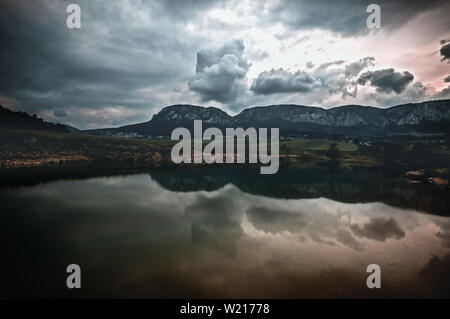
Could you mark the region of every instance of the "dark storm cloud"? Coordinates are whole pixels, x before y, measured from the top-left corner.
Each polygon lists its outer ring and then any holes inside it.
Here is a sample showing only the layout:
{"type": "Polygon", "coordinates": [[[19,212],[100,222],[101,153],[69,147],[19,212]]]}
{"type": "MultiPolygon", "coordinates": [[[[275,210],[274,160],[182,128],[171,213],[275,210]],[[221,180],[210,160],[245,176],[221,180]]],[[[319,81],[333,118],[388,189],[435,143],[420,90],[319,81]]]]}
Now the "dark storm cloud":
{"type": "Polygon", "coordinates": [[[320,82],[305,71],[299,71],[292,73],[284,70],[280,68],[281,69],[262,72],[253,82],[250,89],[255,93],[265,95],[277,93],[303,93],[312,91],[316,87],[320,86],[320,82]]]}
{"type": "Polygon", "coordinates": [[[442,40],[441,43],[440,55],[442,56],[442,61],[448,60],[447,61],[449,64],[450,62],[450,40],[442,40]]]}
{"type": "Polygon", "coordinates": [[[391,68],[375,71],[368,71],[362,74],[361,75],[358,80],[358,84],[365,85],[369,82],[372,86],[376,87],[377,92],[391,93],[393,90],[397,95],[404,91],[408,84],[413,81],[414,77],[410,72],[404,71],[403,73],[397,72],[391,68]]]}
{"type": "Polygon", "coordinates": [[[246,213],[248,220],[252,223],[254,227],[260,230],[267,232],[276,233],[280,233],[284,231],[288,231],[292,233],[298,232],[307,225],[307,216],[300,212],[294,212],[286,210],[274,209],[263,207],[251,207],[246,213]]]}
{"type": "MultiPolygon", "coordinates": [[[[88,108],[93,112],[84,112],[77,120],[82,127],[90,115],[105,108],[119,105],[136,111],[133,120],[142,119],[142,114],[147,113],[150,117],[151,109],[164,103],[151,90],[160,93],[165,89],[169,92],[173,86],[183,85],[195,62],[190,53],[196,50],[195,38],[187,39],[181,35],[187,18],[192,19],[204,9],[212,5],[210,1],[163,1],[159,2],[97,1],[77,1],[81,8],[82,28],[70,30],[66,26],[66,8],[70,1],[45,0],[39,1],[8,1],[0,3],[0,42],[2,46],[0,53],[0,95],[17,101],[18,109],[32,113],[51,111],[72,108],[88,108]]],[[[122,118],[118,112],[114,123],[123,124],[131,118],[122,118]]]]}
{"type": "Polygon", "coordinates": [[[356,97],[357,93],[357,88],[355,79],[362,70],[374,64],[374,57],[366,57],[354,62],[347,64],[342,60],[333,61],[321,64],[315,68],[311,62],[307,64],[308,71],[302,71],[290,72],[280,68],[280,69],[263,72],[254,80],[250,88],[256,95],[267,95],[281,93],[299,93],[306,94],[314,92],[322,97],[339,93],[344,97],[349,96],[356,97]]]}
{"type": "Polygon", "coordinates": [[[444,82],[450,82],[450,75],[449,75],[444,78],[444,82]]]}
{"type": "Polygon", "coordinates": [[[387,29],[392,29],[401,26],[419,14],[445,4],[445,0],[431,0],[427,1],[415,0],[380,0],[375,2],[372,0],[342,0],[338,2],[326,0],[282,0],[269,10],[266,19],[272,22],[280,22],[292,29],[311,29],[318,28],[328,30],[339,33],[345,36],[350,36],[365,33],[370,31],[366,24],[367,17],[371,14],[366,12],[366,9],[369,4],[375,3],[379,5],[381,9],[381,27],[387,29]]]}
{"type": "Polygon", "coordinates": [[[167,0],[163,1],[147,1],[150,2],[159,3],[153,7],[157,10],[158,14],[162,14],[171,16],[174,18],[185,20],[189,20],[193,17],[218,4],[227,2],[227,0],[167,0]]]}
{"type": "Polygon", "coordinates": [[[345,67],[345,75],[348,77],[352,77],[358,76],[361,71],[365,68],[369,66],[373,66],[374,64],[375,58],[373,57],[366,57],[350,64],[345,67]]]}
{"type": "Polygon", "coordinates": [[[337,241],[355,250],[359,251],[364,250],[363,245],[356,240],[353,236],[351,232],[345,229],[339,229],[337,233],[337,238],[336,236],[337,241]]]}
{"type": "Polygon", "coordinates": [[[189,81],[188,85],[190,89],[198,94],[203,102],[210,101],[215,101],[225,103],[233,102],[248,89],[245,81],[245,77],[248,69],[248,62],[243,58],[244,48],[243,40],[236,40],[231,43],[224,46],[216,50],[205,50],[197,52],[197,63],[195,76],[189,81]]]}
{"type": "Polygon", "coordinates": [[[63,109],[58,109],[54,110],[54,116],[57,117],[66,117],[68,116],[67,112],[63,109]]]}
{"type": "Polygon", "coordinates": [[[393,217],[388,219],[383,217],[375,218],[375,217],[370,219],[369,223],[365,224],[362,228],[357,224],[352,224],[351,229],[356,236],[360,237],[364,237],[375,240],[380,241],[384,241],[390,238],[400,239],[404,237],[405,233],[398,223],[393,217]]]}

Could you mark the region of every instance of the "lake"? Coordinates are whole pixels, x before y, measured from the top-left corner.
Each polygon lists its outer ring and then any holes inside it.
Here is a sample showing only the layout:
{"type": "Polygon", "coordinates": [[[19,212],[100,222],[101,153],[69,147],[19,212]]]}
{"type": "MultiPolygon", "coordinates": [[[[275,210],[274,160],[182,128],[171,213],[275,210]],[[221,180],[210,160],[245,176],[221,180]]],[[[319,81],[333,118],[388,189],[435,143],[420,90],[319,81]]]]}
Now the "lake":
{"type": "Polygon", "coordinates": [[[432,189],[427,185],[410,185],[401,178],[389,179],[379,173],[365,170],[349,171],[332,171],[321,169],[289,169],[272,176],[262,176],[251,170],[240,168],[233,169],[198,168],[133,175],[57,181],[39,185],[0,190],[2,255],[0,297],[165,298],[392,298],[450,297],[450,217],[443,216],[448,210],[447,192],[432,189]],[[69,290],[66,286],[66,267],[70,264],[80,264],[82,275],[82,289],[69,290]],[[378,264],[381,268],[381,289],[368,289],[366,283],[368,264],[378,264]]]}

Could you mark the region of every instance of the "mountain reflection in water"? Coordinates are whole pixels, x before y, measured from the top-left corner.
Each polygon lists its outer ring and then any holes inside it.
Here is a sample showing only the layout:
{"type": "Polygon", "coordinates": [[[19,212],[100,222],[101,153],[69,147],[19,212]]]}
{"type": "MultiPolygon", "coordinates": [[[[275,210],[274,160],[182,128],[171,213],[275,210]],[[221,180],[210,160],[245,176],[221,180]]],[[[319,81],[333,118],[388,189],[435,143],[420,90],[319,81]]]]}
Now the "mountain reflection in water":
{"type": "Polygon", "coordinates": [[[1,272],[1,296],[12,297],[179,297],[183,298],[204,297],[260,298],[281,297],[285,298],[320,297],[450,297],[450,218],[422,213],[415,210],[390,206],[378,201],[367,203],[344,203],[322,197],[305,199],[293,198],[294,191],[283,193],[291,181],[256,186],[249,181],[238,187],[230,183],[223,185],[211,175],[208,186],[202,189],[203,178],[187,188],[177,174],[134,175],[73,181],[61,181],[19,189],[0,191],[2,206],[0,231],[4,245],[1,272]],[[66,288],[66,266],[72,263],[80,264],[82,271],[82,289],[74,291],[66,288]],[[380,264],[382,272],[382,288],[370,290],[366,286],[366,267],[370,264],[380,264]],[[265,187],[279,190],[284,198],[274,198],[257,194],[265,187]]]}

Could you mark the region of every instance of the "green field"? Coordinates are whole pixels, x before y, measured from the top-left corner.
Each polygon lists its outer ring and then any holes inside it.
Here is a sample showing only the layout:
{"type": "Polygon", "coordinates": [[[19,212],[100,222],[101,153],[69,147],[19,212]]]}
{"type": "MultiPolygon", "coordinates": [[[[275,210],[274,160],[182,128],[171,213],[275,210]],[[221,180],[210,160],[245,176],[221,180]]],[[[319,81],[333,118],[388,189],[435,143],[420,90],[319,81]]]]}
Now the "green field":
{"type": "MultiPolygon", "coordinates": [[[[79,151],[89,151],[89,153],[98,153],[102,151],[106,153],[130,151],[169,151],[176,142],[167,140],[144,139],[132,138],[99,136],[77,133],[58,133],[47,131],[21,130],[0,130],[0,141],[4,151],[7,149],[14,149],[18,151],[29,152],[68,150],[79,151]]],[[[330,146],[334,141],[322,139],[294,139],[296,140],[280,141],[280,153],[292,155],[300,154],[305,151],[325,151],[329,150],[330,146]]],[[[337,141],[337,149],[342,152],[355,152],[359,148],[352,143],[337,141]]]]}
{"type": "Polygon", "coordinates": [[[64,133],[48,131],[17,129],[9,129],[5,130],[0,130],[0,143],[4,148],[7,146],[27,146],[21,148],[25,151],[35,150],[42,146],[48,148],[45,150],[56,148],[62,148],[66,147],[74,149],[83,149],[88,148],[94,150],[100,149],[115,150],[169,150],[175,142],[164,140],[115,137],[91,135],[80,133],[64,133]]]}
{"type": "MultiPolygon", "coordinates": [[[[280,141],[280,153],[293,155],[300,154],[305,151],[311,150],[316,151],[326,151],[330,149],[330,144],[335,142],[330,140],[314,139],[294,139],[296,140],[284,141],[280,141]]],[[[344,152],[354,152],[358,150],[357,144],[352,143],[337,141],[337,147],[339,151],[344,152]]]]}

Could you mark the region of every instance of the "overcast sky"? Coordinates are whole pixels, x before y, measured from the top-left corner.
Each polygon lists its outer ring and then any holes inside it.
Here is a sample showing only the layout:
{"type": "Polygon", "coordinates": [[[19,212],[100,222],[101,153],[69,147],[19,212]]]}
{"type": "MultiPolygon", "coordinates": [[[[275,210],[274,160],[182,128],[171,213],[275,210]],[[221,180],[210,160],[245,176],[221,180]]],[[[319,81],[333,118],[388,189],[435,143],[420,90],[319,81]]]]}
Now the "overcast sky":
{"type": "Polygon", "coordinates": [[[330,107],[347,104],[359,104],[386,107],[398,104],[433,99],[450,98],[450,40],[450,1],[343,0],[339,1],[304,0],[247,1],[205,0],[140,1],[124,0],[95,1],[21,0],[0,0],[0,104],[9,108],[37,114],[47,120],[69,124],[83,129],[119,126],[148,120],[164,106],[181,103],[220,107],[231,114],[239,113],[243,108],[260,105],[290,103],[330,107]],[[381,8],[381,29],[368,29],[366,5],[376,2],[381,8]],[[81,29],[68,29],[66,8],[71,2],[81,6],[81,29]]]}

